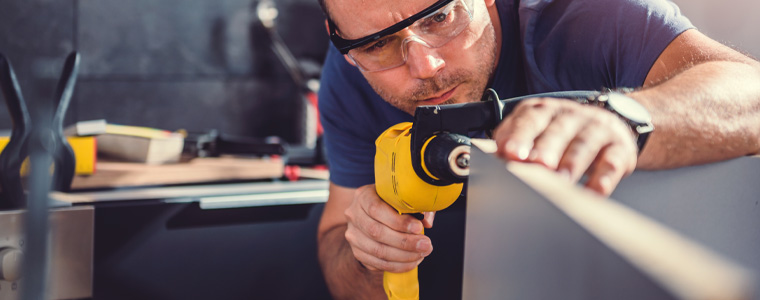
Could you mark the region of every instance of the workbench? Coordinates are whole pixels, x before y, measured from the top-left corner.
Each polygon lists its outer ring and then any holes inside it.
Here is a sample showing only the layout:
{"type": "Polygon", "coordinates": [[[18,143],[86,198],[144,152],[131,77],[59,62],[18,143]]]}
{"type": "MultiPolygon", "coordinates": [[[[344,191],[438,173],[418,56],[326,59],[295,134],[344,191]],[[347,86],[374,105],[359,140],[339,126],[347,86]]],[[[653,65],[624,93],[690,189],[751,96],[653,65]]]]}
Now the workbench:
{"type": "Polygon", "coordinates": [[[54,193],[54,198],[71,203],[75,207],[94,207],[93,299],[330,299],[316,257],[316,229],[327,194],[328,181],[305,179],[290,181],[283,179],[283,164],[279,159],[222,159],[202,159],[187,165],[151,165],[111,162],[99,163],[96,176],[75,178],[72,193],[54,193]]]}
{"type": "Polygon", "coordinates": [[[329,299],[316,257],[316,229],[327,194],[327,181],[306,181],[288,182],[262,182],[136,189],[121,191],[79,193],[76,205],[90,205],[95,206],[94,299],[329,299]]]}

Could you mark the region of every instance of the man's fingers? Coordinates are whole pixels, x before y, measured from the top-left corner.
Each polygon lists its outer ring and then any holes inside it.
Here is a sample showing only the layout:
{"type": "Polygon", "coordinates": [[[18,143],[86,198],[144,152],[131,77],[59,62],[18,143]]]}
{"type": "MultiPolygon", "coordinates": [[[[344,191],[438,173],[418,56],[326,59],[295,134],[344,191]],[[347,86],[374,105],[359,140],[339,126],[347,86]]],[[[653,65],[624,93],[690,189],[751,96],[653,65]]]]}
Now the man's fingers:
{"type": "Polygon", "coordinates": [[[368,254],[381,259],[394,262],[412,262],[428,255],[432,252],[432,246],[429,238],[423,235],[415,235],[407,234],[407,236],[402,238],[405,244],[399,247],[395,245],[389,245],[375,239],[370,238],[364,235],[364,233],[358,230],[353,230],[349,227],[346,232],[346,238],[354,249],[359,249],[368,254]]]}
{"type": "Polygon", "coordinates": [[[512,113],[498,127],[493,137],[498,147],[498,155],[509,160],[515,160],[539,163],[557,171],[576,183],[584,173],[589,175],[588,187],[608,196],[621,179],[635,168],[636,160],[635,145],[630,137],[630,129],[615,115],[598,107],[585,106],[575,102],[560,99],[540,98],[526,100],[519,104],[512,113]]]}
{"type": "MultiPolygon", "coordinates": [[[[367,251],[371,250],[365,241],[368,240],[381,243],[395,248],[411,252],[428,253],[433,250],[430,243],[430,239],[426,236],[421,234],[414,234],[399,232],[388,227],[383,224],[370,219],[356,222],[349,222],[349,228],[346,233],[346,237],[352,245],[358,245],[362,247],[367,251]]],[[[412,216],[403,216],[407,218],[412,216]]]]}
{"type": "Polygon", "coordinates": [[[347,229],[344,235],[356,258],[369,268],[394,271],[413,268],[424,257],[432,253],[432,245],[429,238],[421,234],[423,230],[422,222],[409,215],[400,215],[391,207],[380,199],[375,190],[373,185],[368,185],[357,189],[354,200],[344,213],[347,219],[347,229]]]}
{"type": "Polygon", "coordinates": [[[353,253],[355,258],[360,262],[366,267],[371,270],[379,270],[396,273],[400,273],[409,271],[420,264],[424,258],[420,258],[414,261],[410,262],[402,262],[390,261],[379,258],[372,255],[360,249],[352,248],[353,253]]]}
{"type": "Polygon", "coordinates": [[[609,196],[622,178],[630,173],[635,167],[636,161],[625,159],[631,155],[624,147],[618,146],[610,146],[602,150],[594,163],[592,168],[589,172],[588,180],[585,185],[589,188],[605,196],[609,196]]]}
{"type": "Polygon", "coordinates": [[[587,128],[579,131],[577,136],[573,139],[567,147],[557,167],[558,173],[568,175],[571,182],[577,182],[580,178],[592,164],[600,151],[608,140],[604,139],[606,134],[599,130],[594,130],[591,128],[587,128]]]}
{"type": "Polygon", "coordinates": [[[575,137],[580,128],[583,124],[579,118],[574,114],[570,112],[559,112],[546,128],[535,140],[533,149],[530,153],[527,160],[531,162],[539,163],[551,169],[556,170],[563,155],[569,144],[575,137]]]}
{"type": "Polygon", "coordinates": [[[396,210],[386,203],[378,196],[374,185],[368,185],[357,189],[356,195],[356,199],[359,205],[366,215],[378,222],[383,224],[398,232],[419,233],[423,232],[423,224],[418,220],[413,217],[399,214],[396,210]]]}
{"type": "Polygon", "coordinates": [[[425,228],[432,228],[434,219],[435,217],[435,212],[425,212],[423,213],[424,217],[422,221],[422,222],[425,228]]]}
{"type": "Polygon", "coordinates": [[[497,128],[493,137],[498,147],[497,154],[505,159],[523,161],[527,159],[533,146],[534,139],[547,127],[553,117],[553,110],[547,107],[547,103],[545,99],[540,98],[538,99],[530,99],[522,101],[515,109],[497,128]]]}

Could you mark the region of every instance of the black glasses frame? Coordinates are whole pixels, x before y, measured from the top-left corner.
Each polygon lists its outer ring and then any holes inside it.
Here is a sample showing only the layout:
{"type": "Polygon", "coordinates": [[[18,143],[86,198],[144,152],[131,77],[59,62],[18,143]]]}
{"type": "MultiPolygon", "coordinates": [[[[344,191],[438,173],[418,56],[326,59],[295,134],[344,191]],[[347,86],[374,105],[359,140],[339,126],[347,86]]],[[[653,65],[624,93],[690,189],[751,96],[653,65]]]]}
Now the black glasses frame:
{"type": "Polygon", "coordinates": [[[397,23],[378,32],[361,38],[350,40],[344,39],[337,34],[337,27],[328,15],[327,21],[330,33],[330,39],[337,49],[343,54],[347,54],[351,50],[363,46],[380,38],[397,32],[409,26],[418,20],[430,14],[456,0],[440,0],[429,7],[417,13],[412,16],[397,23]]]}

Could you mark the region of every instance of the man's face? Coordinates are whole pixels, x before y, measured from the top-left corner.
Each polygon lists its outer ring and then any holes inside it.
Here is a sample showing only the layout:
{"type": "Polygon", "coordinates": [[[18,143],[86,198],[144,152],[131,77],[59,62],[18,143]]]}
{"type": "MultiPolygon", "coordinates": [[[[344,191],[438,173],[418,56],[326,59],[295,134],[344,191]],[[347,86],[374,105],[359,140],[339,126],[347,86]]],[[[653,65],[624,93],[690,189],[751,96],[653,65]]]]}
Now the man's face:
{"type": "MultiPolygon", "coordinates": [[[[432,48],[415,41],[407,43],[407,61],[403,65],[386,70],[373,72],[361,71],[375,91],[385,100],[394,106],[412,115],[417,106],[471,102],[479,100],[495,68],[497,47],[493,26],[485,3],[480,0],[473,0],[472,21],[462,33],[440,47],[432,48]]],[[[436,0],[327,0],[330,15],[340,31],[341,38],[350,39],[360,38],[377,32],[411,16],[433,4],[436,0]]]]}

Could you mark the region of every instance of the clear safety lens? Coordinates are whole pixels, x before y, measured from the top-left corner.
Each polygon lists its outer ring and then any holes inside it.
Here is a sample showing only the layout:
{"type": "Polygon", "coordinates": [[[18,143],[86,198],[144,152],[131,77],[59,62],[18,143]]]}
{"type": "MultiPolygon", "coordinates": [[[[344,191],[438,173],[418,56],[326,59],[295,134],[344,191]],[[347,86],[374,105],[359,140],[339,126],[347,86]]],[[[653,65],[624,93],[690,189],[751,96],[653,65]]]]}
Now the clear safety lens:
{"type": "Polygon", "coordinates": [[[419,42],[433,48],[441,47],[460,34],[469,24],[472,20],[471,4],[472,0],[457,0],[415,22],[404,30],[382,37],[375,41],[361,47],[350,50],[348,55],[356,64],[359,68],[365,71],[382,71],[402,65],[407,61],[406,45],[412,41],[419,42]]]}

